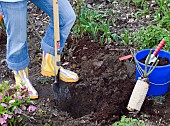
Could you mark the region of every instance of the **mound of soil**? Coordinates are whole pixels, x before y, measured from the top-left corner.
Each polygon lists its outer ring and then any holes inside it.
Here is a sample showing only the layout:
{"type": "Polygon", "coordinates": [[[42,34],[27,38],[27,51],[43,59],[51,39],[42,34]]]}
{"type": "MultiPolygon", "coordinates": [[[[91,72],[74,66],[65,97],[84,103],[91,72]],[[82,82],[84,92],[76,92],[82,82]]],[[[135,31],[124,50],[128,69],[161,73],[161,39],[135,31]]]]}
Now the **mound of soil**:
{"type": "Polygon", "coordinates": [[[77,67],[80,71],[79,76],[80,74],[80,81],[76,84],[71,84],[70,89],[73,97],[72,104],[68,112],[74,117],[80,117],[89,114],[93,112],[93,119],[99,121],[103,120],[112,122],[118,119],[120,115],[124,114],[128,101],[135,83],[134,76],[135,69],[134,68],[134,63],[129,61],[130,60],[124,61],[120,61],[119,58],[129,53],[128,47],[119,46],[116,42],[115,44],[117,45],[116,50],[112,45],[108,50],[103,47],[99,47],[97,43],[92,43],[87,40],[80,42],[74,54],[79,64],[77,67]],[[86,47],[86,49],[83,48],[86,47]]]}

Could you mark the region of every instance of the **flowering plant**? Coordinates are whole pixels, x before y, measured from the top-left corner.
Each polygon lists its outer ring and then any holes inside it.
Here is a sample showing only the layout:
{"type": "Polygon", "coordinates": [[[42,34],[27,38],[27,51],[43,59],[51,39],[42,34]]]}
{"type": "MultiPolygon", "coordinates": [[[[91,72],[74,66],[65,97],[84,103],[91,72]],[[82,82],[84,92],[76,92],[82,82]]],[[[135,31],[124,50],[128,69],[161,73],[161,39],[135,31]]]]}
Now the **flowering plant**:
{"type": "Polygon", "coordinates": [[[34,104],[33,101],[30,100],[29,95],[30,92],[28,90],[25,86],[21,86],[21,87],[11,84],[13,85],[9,85],[8,82],[2,82],[2,84],[0,84],[0,125],[5,126],[9,125],[14,126],[19,122],[22,120],[22,116],[25,114],[23,113],[32,112],[36,110],[36,107],[32,104],[34,104]]]}

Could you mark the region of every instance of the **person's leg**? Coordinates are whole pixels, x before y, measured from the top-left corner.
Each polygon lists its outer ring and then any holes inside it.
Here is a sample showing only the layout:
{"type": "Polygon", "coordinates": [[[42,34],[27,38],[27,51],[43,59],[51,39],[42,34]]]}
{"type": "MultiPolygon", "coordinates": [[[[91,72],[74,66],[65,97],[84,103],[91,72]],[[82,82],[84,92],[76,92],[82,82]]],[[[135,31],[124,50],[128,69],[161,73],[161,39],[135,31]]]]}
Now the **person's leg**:
{"type": "Polygon", "coordinates": [[[38,98],[38,94],[37,92],[32,85],[28,78],[27,65],[28,67],[29,61],[27,45],[27,0],[20,2],[12,2],[14,3],[8,2],[0,2],[0,12],[2,13],[4,21],[6,28],[7,40],[7,44],[6,59],[8,67],[13,70],[15,78],[16,84],[17,85],[21,85],[21,83],[25,85],[28,89],[28,90],[32,92],[32,94],[30,94],[30,98],[38,98]]]}
{"type": "MultiPolygon", "coordinates": [[[[59,16],[60,34],[60,51],[62,52],[63,49],[67,38],[74,23],[76,18],[75,14],[72,7],[69,2],[68,0],[58,0],[59,2],[59,16]]],[[[47,13],[50,18],[50,23],[48,27],[45,35],[42,41],[41,47],[44,52],[45,50],[45,52],[53,55],[54,57],[54,34],[53,11],[53,0],[31,0],[31,2],[32,2],[36,5],[42,10],[46,13],[47,13]]]]}
{"type": "MultiPolygon", "coordinates": [[[[53,13],[53,1],[51,0],[31,0],[31,1],[46,13],[49,15],[51,21],[48,27],[45,35],[42,41],[42,42],[41,46],[43,51],[42,63],[42,67],[41,71],[42,75],[47,76],[53,76],[55,75],[54,70],[54,32],[53,13]]],[[[62,52],[63,49],[67,38],[74,23],[76,17],[74,12],[68,0],[59,0],[59,16],[60,34],[60,51],[62,52]]],[[[71,71],[66,70],[61,67],[60,72],[60,79],[66,82],[74,82],[78,81],[78,77],[77,74],[71,71]]]]}
{"type": "Polygon", "coordinates": [[[29,63],[29,60],[27,46],[27,1],[22,1],[24,2],[17,2],[13,3],[9,2],[0,2],[0,10],[3,16],[4,22],[6,27],[7,41],[7,46],[6,54],[7,64],[10,69],[15,70],[21,70],[27,67],[29,63]]]}

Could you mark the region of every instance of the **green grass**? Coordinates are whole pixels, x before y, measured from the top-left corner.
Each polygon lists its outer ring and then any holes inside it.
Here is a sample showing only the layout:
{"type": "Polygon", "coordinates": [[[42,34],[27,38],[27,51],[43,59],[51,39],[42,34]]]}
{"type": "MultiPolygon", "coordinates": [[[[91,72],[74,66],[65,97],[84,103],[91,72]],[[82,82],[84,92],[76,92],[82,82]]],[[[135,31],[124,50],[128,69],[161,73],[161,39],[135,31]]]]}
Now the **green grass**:
{"type": "Polygon", "coordinates": [[[146,126],[146,123],[145,125],[144,121],[132,118],[129,118],[125,116],[122,116],[120,121],[118,121],[111,125],[114,126],[146,126]]]}

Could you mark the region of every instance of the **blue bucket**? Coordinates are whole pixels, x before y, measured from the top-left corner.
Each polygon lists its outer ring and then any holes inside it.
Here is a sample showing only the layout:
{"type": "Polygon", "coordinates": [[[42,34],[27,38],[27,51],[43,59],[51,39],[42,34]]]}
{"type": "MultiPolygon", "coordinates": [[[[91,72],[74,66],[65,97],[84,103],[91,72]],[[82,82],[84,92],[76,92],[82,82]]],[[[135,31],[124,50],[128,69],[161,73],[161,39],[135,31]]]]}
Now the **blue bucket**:
{"type": "MultiPolygon", "coordinates": [[[[148,91],[147,96],[157,96],[165,94],[168,90],[170,82],[170,65],[167,65],[163,66],[156,66],[156,67],[152,73],[148,76],[150,84],[150,86],[148,91]]],[[[144,49],[146,50],[142,50],[136,53],[135,56],[138,62],[142,69],[144,69],[145,66],[146,65],[138,61],[140,60],[147,56],[149,54],[150,50],[151,49],[144,49]]],[[[161,57],[164,58],[168,58],[170,62],[170,53],[166,51],[162,50],[160,50],[158,54],[160,58],[161,57]]],[[[142,76],[140,71],[139,70],[138,66],[136,64],[136,80],[140,77],[142,76]]],[[[151,67],[149,64],[147,69],[149,69],[151,67]]]]}

